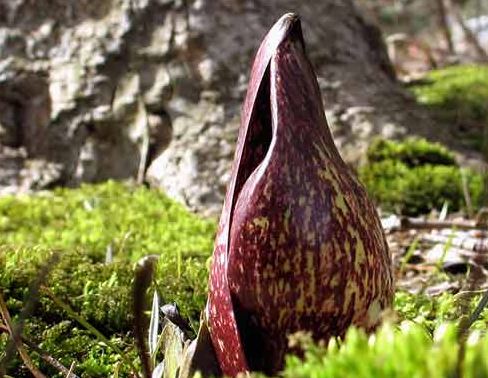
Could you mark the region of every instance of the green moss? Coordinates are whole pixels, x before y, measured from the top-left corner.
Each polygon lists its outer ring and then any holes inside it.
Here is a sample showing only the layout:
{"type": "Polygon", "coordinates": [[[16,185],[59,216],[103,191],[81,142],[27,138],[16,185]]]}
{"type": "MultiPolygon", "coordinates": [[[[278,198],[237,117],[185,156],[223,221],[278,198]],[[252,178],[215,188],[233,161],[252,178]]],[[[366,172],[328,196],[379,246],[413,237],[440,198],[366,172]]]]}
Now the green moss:
{"type": "Polygon", "coordinates": [[[429,212],[433,209],[440,209],[446,201],[451,212],[465,208],[465,198],[463,188],[463,173],[465,175],[467,185],[473,204],[477,207],[481,206],[483,187],[483,179],[481,175],[467,169],[462,173],[462,169],[455,164],[452,154],[445,148],[437,144],[433,144],[423,139],[408,139],[402,142],[385,141],[381,140],[373,142],[368,150],[368,163],[359,169],[359,176],[365,185],[369,193],[384,210],[409,215],[416,215],[429,212]]]}
{"type": "Polygon", "coordinates": [[[114,182],[108,182],[102,185],[84,185],[79,190],[61,189],[41,195],[18,197],[8,197],[0,199],[0,244],[8,244],[18,246],[44,246],[54,249],[82,248],[100,261],[104,258],[107,248],[112,248],[115,258],[135,260],[145,255],[166,253],[170,255],[207,256],[213,245],[214,222],[202,220],[159,192],[142,187],[135,188],[114,182]]]}
{"type": "MultiPolygon", "coordinates": [[[[446,378],[457,376],[459,343],[456,324],[461,315],[466,315],[466,309],[462,310],[462,303],[453,295],[447,293],[434,298],[419,294],[411,294],[404,292],[397,292],[395,300],[395,308],[400,319],[398,324],[386,322],[375,334],[369,336],[357,329],[349,329],[344,342],[333,340],[326,346],[314,344],[308,337],[299,337],[300,344],[305,347],[304,360],[294,356],[289,356],[282,376],[292,378],[317,378],[342,377],[383,378],[396,377],[400,378],[421,377],[446,378]]],[[[461,372],[463,377],[488,377],[488,364],[485,359],[488,352],[488,338],[485,334],[488,323],[488,310],[485,309],[478,321],[474,323],[469,336],[461,372]]],[[[468,311],[473,311],[480,298],[479,294],[469,301],[468,311]]]]}
{"type": "MultiPolygon", "coordinates": [[[[60,189],[48,194],[0,199],[0,283],[0,287],[15,320],[29,295],[29,286],[37,277],[38,273],[56,251],[59,261],[51,265],[46,284],[54,293],[106,336],[116,341],[126,353],[132,354],[131,294],[135,261],[145,254],[160,254],[157,273],[157,281],[163,302],[177,302],[183,314],[197,322],[205,303],[208,277],[207,263],[211,253],[216,223],[198,218],[159,192],[140,187],[136,188],[113,182],[100,185],[87,185],[77,189],[60,189]],[[105,262],[108,247],[113,250],[113,261],[105,262]]],[[[107,377],[114,369],[121,357],[98,341],[45,296],[41,294],[39,306],[27,321],[25,331],[27,337],[70,366],[72,360],[77,362],[76,373],[84,377],[107,377]]],[[[11,375],[18,377],[29,376],[21,368],[20,362],[16,359],[11,368],[11,375]]],[[[56,373],[42,362],[41,367],[52,376],[56,373]]]]}
{"type": "MultiPolygon", "coordinates": [[[[157,192],[110,182],[106,184],[60,190],[48,195],[0,199],[0,288],[15,321],[29,296],[29,286],[47,263],[50,267],[45,285],[118,346],[129,359],[137,361],[133,343],[130,309],[134,266],[139,256],[156,253],[160,255],[157,278],[164,302],[177,302],[185,315],[197,320],[206,298],[207,266],[215,230],[214,222],[199,219],[157,192]],[[106,248],[111,245],[115,256],[112,262],[105,262],[106,248]],[[56,265],[49,262],[54,253],[60,258],[56,265]],[[194,243],[189,247],[188,238],[194,243]]],[[[401,292],[396,294],[395,305],[399,318],[409,322],[399,326],[387,325],[371,338],[356,330],[350,331],[345,342],[326,347],[306,342],[305,362],[289,356],[283,377],[413,377],[417,376],[450,377],[457,362],[457,343],[452,326],[444,327],[444,321],[455,321],[464,313],[451,293],[434,298],[401,292]]],[[[42,293],[37,308],[26,320],[24,335],[67,366],[75,361],[77,374],[82,377],[109,377],[118,369],[120,377],[129,377],[129,372],[120,355],[98,340],[60,309],[42,293]]],[[[485,358],[488,352],[486,337],[477,339],[475,334],[468,345],[464,369],[466,377],[486,376],[488,369],[485,358]]],[[[459,169],[451,165],[433,166],[429,164],[411,167],[401,161],[386,159],[373,164],[389,164],[405,171],[430,168],[459,169]]],[[[9,375],[17,377],[30,377],[19,360],[15,358],[8,367],[9,375]]],[[[48,377],[61,376],[31,351],[34,361],[48,377]]],[[[488,325],[488,313],[486,309],[473,329],[485,330],[488,325]]],[[[0,338],[0,358],[7,340],[3,334],[0,338]]],[[[396,168],[391,168],[391,178],[395,177],[396,168]]],[[[473,308],[476,297],[469,307],[473,308]]]]}
{"type": "Polygon", "coordinates": [[[481,150],[482,144],[483,128],[488,126],[488,66],[454,66],[443,69],[435,70],[429,73],[424,83],[415,85],[411,89],[419,102],[433,109],[441,122],[453,124],[458,127],[455,135],[465,141],[468,147],[475,147],[481,150]]]}
{"type": "MultiPolygon", "coordinates": [[[[292,356],[287,358],[287,366],[283,374],[284,377],[303,378],[313,377],[317,378],[340,377],[385,378],[394,377],[403,378],[420,377],[447,378],[457,376],[459,345],[457,341],[456,327],[452,324],[444,324],[437,329],[433,337],[420,326],[411,322],[404,322],[399,327],[389,324],[384,325],[374,336],[369,337],[361,331],[354,329],[349,330],[343,343],[333,341],[329,343],[327,347],[305,342],[305,360],[292,356]]],[[[470,338],[466,347],[464,364],[460,368],[462,377],[488,377],[488,364],[485,357],[488,352],[488,337],[481,337],[478,332],[470,338]]]]}
{"type": "Polygon", "coordinates": [[[391,160],[398,161],[410,167],[420,166],[428,164],[435,165],[456,165],[455,157],[453,153],[449,151],[446,147],[438,143],[431,143],[424,139],[412,138],[408,138],[400,143],[383,139],[375,139],[371,145],[367,152],[367,158],[369,162],[380,162],[386,160],[391,160]]]}
{"type": "MultiPolygon", "coordinates": [[[[463,316],[472,313],[482,297],[479,294],[467,299],[461,296],[457,296],[447,292],[435,297],[428,296],[422,293],[414,294],[402,291],[398,291],[395,295],[394,306],[400,320],[406,320],[411,321],[423,327],[429,334],[433,334],[442,324],[449,322],[457,322],[463,316]]],[[[488,308],[485,308],[478,321],[474,323],[471,329],[484,330],[488,325],[488,308]]],[[[445,280],[450,278],[443,278],[445,280]]]]}
{"type": "Polygon", "coordinates": [[[85,185],[78,189],[59,189],[49,194],[20,197],[8,197],[0,199],[0,245],[11,246],[16,252],[9,252],[7,264],[16,272],[8,271],[17,277],[24,277],[26,282],[33,277],[40,263],[46,259],[50,250],[61,250],[61,268],[53,271],[59,290],[74,291],[78,294],[94,292],[105,295],[122,279],[115,271],[114,265],[123,269],[123,280],[131,276],[131,263],[143,256],[151,254],[161,255],[159,266],[160,287],[165,300],[173,300],[177,292],[183,311],[198,319],[194,303],[203,304],[202,295],[207,279],[205,265],[211,253],[215,230],[215,222],[202,220],[159,192],[142,187],[137,188],[114,182],[108,182],[102,185],[85,185]],[[103,264],[108,249],[112,250],[114,264],[103,264]],[[63,272],[69,272],[69,277],[56,277],[63,272]],[[100,280],[107,283],[101,286],[100,280]]]}

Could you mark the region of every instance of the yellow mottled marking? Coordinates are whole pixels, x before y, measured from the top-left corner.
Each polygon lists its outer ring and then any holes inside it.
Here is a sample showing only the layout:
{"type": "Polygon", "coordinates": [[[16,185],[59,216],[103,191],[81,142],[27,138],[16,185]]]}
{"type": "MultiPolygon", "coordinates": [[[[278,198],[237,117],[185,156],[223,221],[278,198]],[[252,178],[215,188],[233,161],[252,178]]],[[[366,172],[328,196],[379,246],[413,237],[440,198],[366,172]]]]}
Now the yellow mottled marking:
{"type": "Polygon", "coordinates": [[[360,266],[366,259],[366,255],[364,245],[362,239],[358,236],[356,239],[356,251],[355,266],[355,270],[359,270],[360,266]]]}
{"type": "Polygon", "coordinates": [[[282,279],[280,279],[278,283],[278,289],[280,293],[283,293],[284,285],[284,280],[282,279]]]}
{"type": "Polygon", "coordinates": [[[349,225],[347,229],[348,232],[351,237],[355,239],[356,243],[355,250],[355,256],[354,267],[356,271],[360,269],[360,265],[365,261],[366,261],[366,254],[364,246],[364,244],[358,231],[349,225]]]}
{"type": "Polygon", "coordinates": [[[343,310],[346,311],[350,304],[353,296],[355,296],[355,293],[357,289],[357,284],[352,280],[348,280],[345,290],[344,295],[343,310]]]}
{"type": "Polygon", "coordinates": [[[283,323],[287,314],[287,311],[284,309],[280,309],[279,314],[278,320],[278,324],[279,326],[283,325],[283,323]]]}
{"type": "Polygon", "coordinates": [[[339,185],[339,183],[336,178],[333,174],[332,171],[332,167],[327,168],[329,169],[325,169],[319,170],[318,174],[320,178],[324,179],[328,183],[332,184],[333,188],[336,193],[340,193],[341,191],[339,185]]]}
{"type": "Polygon", "coordinates": [[[314,241],[316,236],[315,232],[308,232],[307,235],[307,239],[309,242],[313,242],[314,241]]]}
{"type": "Polygon", "coordinates": [[[286,259],[283,265],[283,271],[286,273],[290,271],[291,269],[290,263],[289,259],[286,259]]]}
{"type": "Polygon", "coordinates": [[[313,308],[315,304],[315,296],[316,276],[315,271],[316,273],[316,269],[314,265],[314,252],[312,251],[307,251],[306,256],[306,266],[307,272],[309,276],[309,294],[312,300],[311,304],[313,308]]]}
{"type": "Polygon", "coordinates": [[[335,198],[335,203],[337,207],[341,210],[344,215],[348,214],[348,209],[346,204],[344,195],[340,194],[336,194],[338,195],[335,198]]]}
{"type": "MultiPolygon", "coordinates": [[[[340,244],[334,237],[332,240],[332,250],[335,251],[340,251],[340,247],[339,249],[340,244]]],[[[335,261],[337,262],[341,260],[342,260],[343,256],[342,253],[335,253],[335,261]]],[[[350,255],[346,255],[346,257],[348,260],[350,259],[350,255]]]]}
{"type": "Polygon", "coordinates": [[[264,217],[255,217],[252,222],[254,226],[267,230],[269,226],[269,222],[268,218],[264,217]]]}
{"type": "Polygon", "coordinates": [[[375,326],[379,322],[382,310],[380,303],[378,299],[375,299],[370,305],[367,312],[367,322],[366,327],[371,327],[375,326]]]}
{"type": "Polygon", "coordinates": [[[331,288],[334,288],[339,285],[340,280],[341,276],[341,273],[339,272],[335,274],[330,281],[329,285],[330,285],[331,288]]]}
{"type": "Polygon", "coordinates": [[[329,312],[336,307],[334,302],[332,298],[329,298],[325,300],[322,305],[322,312],[325,313],[329,312]]]}
{"type": "Polygon", "coordinates": [[[292,262],[297,272],[301,270],[301,263],[302,253],[295,253],[292,259],[292,262]]]}
{"type": "Polygon", "coordinates": [[[291,211],[290,207],[288,207],[284,214],[284,229],[287,234],[291,233],[290,232],[289,227],[290,225],[291,211]]]}
{"type": "Polygon", "coordinates": [[[285,285],[285,289],[284,292],[285,294],[290,292],[291,287],[289,282],[288,281],[285,285]]]}
{"type": "Polygon", "coordinates": [[[304,283],[302,282],[300,282],[298,286],[298,291],[299,289],[300,295],[298,299],[297,298],[296,307],[296,311],[299,312],[303,312],[305,308],[305,300],[304,283]]]}

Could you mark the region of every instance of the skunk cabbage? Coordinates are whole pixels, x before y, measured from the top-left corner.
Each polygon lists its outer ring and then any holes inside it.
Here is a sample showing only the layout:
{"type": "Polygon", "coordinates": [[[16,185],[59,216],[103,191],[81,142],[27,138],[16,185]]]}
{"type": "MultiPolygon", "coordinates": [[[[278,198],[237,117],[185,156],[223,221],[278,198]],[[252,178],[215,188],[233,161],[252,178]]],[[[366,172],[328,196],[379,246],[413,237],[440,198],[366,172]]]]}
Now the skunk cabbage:
{"type": "Polygon", "coordinates": [[[221,370],[226,375],[235,376],[240,372],[252,370],[275,373],[283,366],[284,355],[288,352],[287,336],[301,330],[311,332],[316,340],[343,335],[350,324],[371,330],[379,321],[381,311],[391,304],[393,292],[391,260],[378,216],[364,189],[341,158],[334,144],[327,123],[315,74],[306,55],[300,22],[295,14],[287,14],[278,20],[263,41],[256,55],[242,112],[241,124],[231,179],[221,217],[214,250],[206,315],[211,338],[221,370]]]}

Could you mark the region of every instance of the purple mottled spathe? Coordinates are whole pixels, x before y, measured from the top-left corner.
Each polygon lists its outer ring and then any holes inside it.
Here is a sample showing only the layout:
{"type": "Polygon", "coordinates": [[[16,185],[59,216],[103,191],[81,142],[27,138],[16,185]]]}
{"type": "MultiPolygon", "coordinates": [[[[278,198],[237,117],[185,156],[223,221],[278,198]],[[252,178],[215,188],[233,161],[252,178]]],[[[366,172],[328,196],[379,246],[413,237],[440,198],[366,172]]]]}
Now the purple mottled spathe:
{"type": "Polygon", "coordinates": [[[284,356],[287,351],[287,336],[301,330],[312,332],[315,339],[327,339],[333,336],[341,336],[351,323],[369,330],[379,323],[381,311],[391,304],[393,293],[391,260],[378,216],[364,189],[341,158],[334,144],[327,123],[315,74],[306,55],[299,18],[293,14],[285,14],[271,29],[260,46],[253,65],[247,94],[242,111],[241,124],[232,175],[222,213],[213,257],[207,312],[210,335],[223,373],[233,377],[242,371],[256,370],[272,374],[282,369],[284,356]]]}

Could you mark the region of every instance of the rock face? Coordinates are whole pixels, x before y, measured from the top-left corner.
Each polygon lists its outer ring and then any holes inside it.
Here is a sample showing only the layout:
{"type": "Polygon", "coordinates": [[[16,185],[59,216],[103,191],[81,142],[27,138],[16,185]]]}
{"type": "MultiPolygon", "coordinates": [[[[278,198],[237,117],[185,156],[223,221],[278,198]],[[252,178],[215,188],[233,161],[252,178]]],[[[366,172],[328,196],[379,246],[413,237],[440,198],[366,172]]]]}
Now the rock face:
{"type": "Polygon", "coordinates": [[[336,142],[346,160],[354,162],[361,156],[372,136],[396,137],[407,134],[437,133],[426,126],[428,121],[396,82],[378,30],[363,17],[351,0],[327,0],[311,3],[295,0],[99,0],[56,0],[47,2],[0,0],[0,193],[108,179],[139,178],[161,188],[193,209],[214,215],[220,210],[236,140],[240,109],[252,55],[265,32],[280,15],[288,11],[297,11],[301,16],[309,54],[314,63],[336,142]]]}

